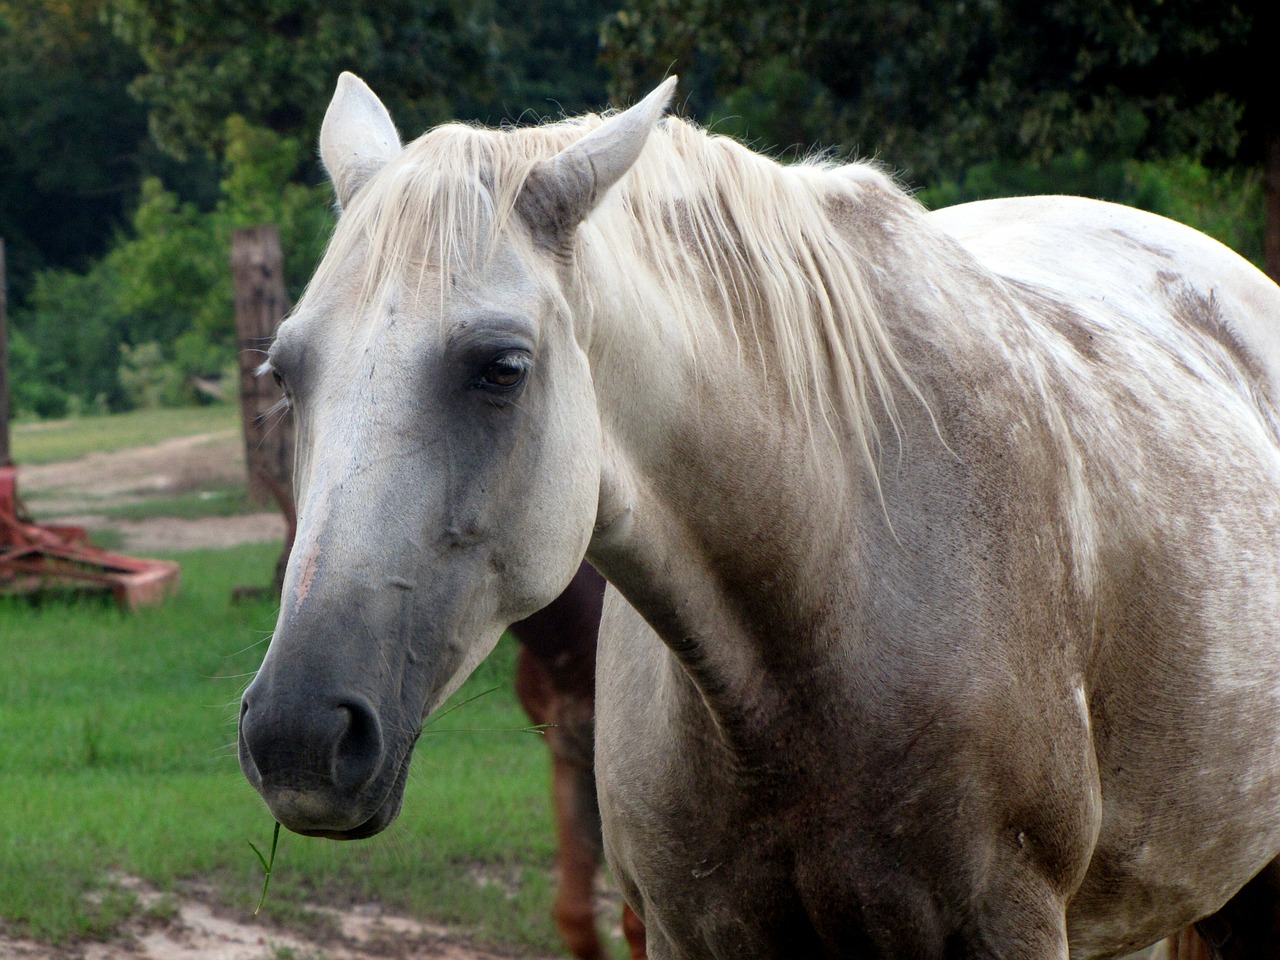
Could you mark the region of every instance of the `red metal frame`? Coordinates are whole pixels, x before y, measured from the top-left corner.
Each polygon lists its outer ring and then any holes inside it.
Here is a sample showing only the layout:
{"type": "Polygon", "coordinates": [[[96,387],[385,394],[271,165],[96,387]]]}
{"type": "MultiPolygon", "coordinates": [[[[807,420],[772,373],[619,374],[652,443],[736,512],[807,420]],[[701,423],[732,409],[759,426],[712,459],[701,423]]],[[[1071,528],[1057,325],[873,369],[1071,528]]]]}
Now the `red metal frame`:
{"type": "Polygon", "coordinates": [[[56,586],[66,586],[110,590],[118,604],[128,609],[158,603],[178,586],[180,572],[178,564],[169,561],[131,558],[100,549],[90,544],[85,530],[80,527],[35,524],[24,517],[17,494],[17,469],[11,466],[0,466],[0,593],[30,593],[56,586]]]}

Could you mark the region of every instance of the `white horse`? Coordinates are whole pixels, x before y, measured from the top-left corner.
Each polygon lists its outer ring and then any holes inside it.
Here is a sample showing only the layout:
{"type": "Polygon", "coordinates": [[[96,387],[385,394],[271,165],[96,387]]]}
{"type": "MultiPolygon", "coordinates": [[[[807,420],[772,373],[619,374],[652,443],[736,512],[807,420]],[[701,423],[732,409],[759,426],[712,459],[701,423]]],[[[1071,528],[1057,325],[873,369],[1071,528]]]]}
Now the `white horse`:
{"type": "Polygon", "coordinates": [[[1280,290],[1247,263],[1194,230],[1133,210],[1068,197],[994,201],[927,214],[873,166],[781,165],[676,119],[661,119],[673,80],[627,111],[522,130],[440,127],[404,148],[383,106],[359,79],[343,75],[323,127],[320,148],[344,212],[325,259],[269,354],[298,417],[298,527],[275,636],[241,709],[241,765],[278,820],[298,832],[341,838],[370,836],[396,817],[420,724],[491,648],[506,625],[554,599],[586,555],[645,621],[611,598],[599,650],[597,771],[609,861],[646,925],[652,957],[1106,957],[1128,952],[1196,921],[1224,956],[1275,955],[1280,842],[1280,290]]]}

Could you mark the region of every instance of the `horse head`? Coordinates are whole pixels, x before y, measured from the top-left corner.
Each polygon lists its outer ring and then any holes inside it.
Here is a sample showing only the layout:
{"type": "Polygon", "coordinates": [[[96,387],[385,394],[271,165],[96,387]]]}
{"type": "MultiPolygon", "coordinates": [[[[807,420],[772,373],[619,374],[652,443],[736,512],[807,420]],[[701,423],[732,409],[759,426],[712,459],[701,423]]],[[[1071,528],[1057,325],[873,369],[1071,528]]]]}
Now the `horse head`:
{"type": "Polygon", "coordinates": [[[284,585],[279,618],[262,667],[242,698],[238,748],[242,768],[280,823],[300,833],[346,839],[373,835],[393,821],[399,810],[412,751],[425,716],[457,688],[510,624],[551,602],[572,579],[596,526],[603,467],[602,431],[587,354],[582,350],[564,268],[576,228],[637,159],[672,92],[672,79],[631,109],[564,135],[565,144],[543,154],[492,149],[508,132],[444,126],[403,148],[386,109],[361,80],[344,73],[324,121],[320,149],[342,211],[332,242],[296,312],[282,325],[267,362],[291,402],[299,431],[295,484],[299,527],[284,585]]]}

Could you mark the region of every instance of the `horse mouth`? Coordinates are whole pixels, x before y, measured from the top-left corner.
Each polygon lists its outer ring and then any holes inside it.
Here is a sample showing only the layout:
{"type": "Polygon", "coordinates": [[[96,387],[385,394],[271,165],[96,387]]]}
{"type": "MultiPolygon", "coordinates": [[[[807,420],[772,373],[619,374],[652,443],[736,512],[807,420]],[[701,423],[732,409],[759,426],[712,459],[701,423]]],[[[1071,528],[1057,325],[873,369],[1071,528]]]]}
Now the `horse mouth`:
{"type": "MultiPolygon", "coordinates": [[[[259,778],[251,778],[274,816],[285,828],[298,835],[344,841],[366,839],[383,831],[395,821],[401,811],[413,751],[411,743],[401,757],[381,801],[371,815],[353,826],[336,827],[325,823],[342,822],[347,819],[334,814],[340,809],[341,801],[335,805],[333,796],[314,795],[286,790],[274,791],[263,786],[259,778]],[[312,805],[317,802],[321,810],[312,805]]],[[[354,804],[359,802],[359,797],[351,799],[354,804]]]]}
{"type": "Polygon", "coordinates": [[[383,831],[395,821],[401,812],[412,752],[411,746],[401,758],[396,774],[382,803],[369,818],[354,827],[342,829],[314,828],[295,829],[287,824],[283,824],[292,831],[300,835],[342,841],[366,839],[383,831]]]}

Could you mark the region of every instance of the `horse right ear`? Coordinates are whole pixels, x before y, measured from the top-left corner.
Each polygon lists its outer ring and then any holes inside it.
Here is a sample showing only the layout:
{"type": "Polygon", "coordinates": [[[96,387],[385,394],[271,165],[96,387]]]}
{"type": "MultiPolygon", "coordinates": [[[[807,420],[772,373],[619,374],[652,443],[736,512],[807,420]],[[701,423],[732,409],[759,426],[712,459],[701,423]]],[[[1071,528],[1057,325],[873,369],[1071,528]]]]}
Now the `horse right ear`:
{"type": "Polygon", "coordinates": [[[324,117],[320,135],[321,158],[333,184],[339,208],[346,207],[359,189],[377,172],[400,152],[402,144],[386,107],[363,81],[350,72],[343,72],[340,77],[333,97],[324,117]]]}
{"type": "Polygon", "coordinates": [[[651,132],[670,102],[677,80],[673,75],[632,107],[607,119],[591,132],[553,157],[538,164],[530,173],[517,201],[517,209],[544,245],[563,251],[571,241],[574,231],[613,185],[627,173],[638,158],[651,132]]]}

